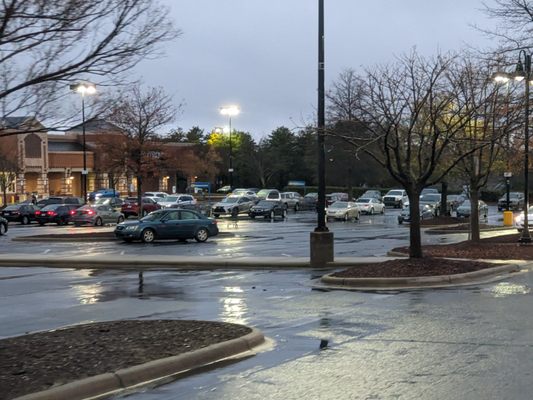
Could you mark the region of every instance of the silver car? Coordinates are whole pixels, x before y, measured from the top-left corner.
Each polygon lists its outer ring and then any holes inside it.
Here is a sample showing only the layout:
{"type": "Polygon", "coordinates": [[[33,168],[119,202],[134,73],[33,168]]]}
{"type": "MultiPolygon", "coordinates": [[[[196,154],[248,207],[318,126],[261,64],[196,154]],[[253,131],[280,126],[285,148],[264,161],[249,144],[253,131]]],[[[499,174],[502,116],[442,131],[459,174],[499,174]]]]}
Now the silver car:
{"type": "Polygon", "coordinates": [[[291,208],[297,211],[300,209],[301,204],[303,201],[303,197],[297,192],[282,192],[281,195],[282,202],[285,204],[285,208],[287,209],[291,208]]]}
{"type": "Polygon", "coordinates": [[[212,208],[212,213],[215,218],[219,217],[221,215],[230,215],[233,217],[235,217],[242,213],[248,213],[251,207],[255,205],[255,201],[251,199],[246,196],[236,196],[230,195],[219,202],[214,204],[212,208]]]}
{"type": "Polygon", "coordinates": [[[327,219],[338,219],[346,221],[353,220],[359,220],[360,214],[360,210],[357,205],[353,202],[343,201],[336,201],[328,207],[326,211],[326,215],[327,219]]]}
{"type": "MultiPolygon", "coordinates": [[[[471,211],[471,200],[467,199],[456,209],[457,217],[470,217],[471,211]]],[[[479,217],[482,218],[486,219],[488,215],[488,207],[486,203],[479,199],[478,204],[479,217]]]]}
{"type": "Polygon", "coordinates": [[[102,226],[105,224],[114,223],[118,224],[124,221],[124,215],[119,211],[115,210],[107,204],[101,205],[86,205],[71,211],[71,214],[69,218],[69,222],[73,222],[75,226],[79,226],[86,224],[97,226],[102,226]]]}

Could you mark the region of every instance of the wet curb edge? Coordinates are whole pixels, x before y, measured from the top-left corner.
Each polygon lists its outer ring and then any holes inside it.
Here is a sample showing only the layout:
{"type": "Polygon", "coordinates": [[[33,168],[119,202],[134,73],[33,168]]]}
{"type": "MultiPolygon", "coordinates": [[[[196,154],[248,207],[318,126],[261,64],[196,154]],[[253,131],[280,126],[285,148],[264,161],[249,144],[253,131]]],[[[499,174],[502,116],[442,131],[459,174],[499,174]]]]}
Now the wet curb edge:
{"type": "Polygon", "coordinates": [[[79,400],[106,397],[136,386],[144,385],[156,380],[160,380],[181,373],[200,368],[239,354],[251,351],[255,347],[261,345],[265,340],[264,336],[258,329],[252,328],[252,332],[241,337],[224,342],[211,345],[201,349],[187,353],[152,361],[139,365],[119,370],[113,373],[107,373],[87,378],[50,389],[18,397],[13,400],[79,400]]]}

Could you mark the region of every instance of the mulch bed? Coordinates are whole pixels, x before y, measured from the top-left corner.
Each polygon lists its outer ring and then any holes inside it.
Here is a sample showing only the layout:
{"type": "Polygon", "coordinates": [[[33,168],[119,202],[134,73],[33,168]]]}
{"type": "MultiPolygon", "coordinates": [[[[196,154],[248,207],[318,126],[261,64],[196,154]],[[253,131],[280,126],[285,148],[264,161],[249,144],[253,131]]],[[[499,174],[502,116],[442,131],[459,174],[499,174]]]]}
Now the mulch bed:
{"type": "Polygon", "coordinates": [[[473,261],[462,261],[432,258],[422,258],[420,259],[402,259],[392,260],[380,263],[370,264],[364,264],[338,272],[332,274],[332,276],[342,278],[380,278],[403,277],[430,276],[458,274],[467,272],[471,272],[495,266],[492,264],[473,261]]]}
{"type": "MultiPolygon", "coordinates": [[[[423,256],[430,257],[468,258],[475,259],[490,259],[513,260],[521,259],[524,260],[533,260],[533,244],[529,245],[521,245],[518,241],[520,237],[520,233],[503,235],[484,238],[477,242],[466,241],[458,243],[443,245],[431,245],[423,246],[423,256]]],[[[410,247],[401,247],[393,249],[393,251],[408,254],[410,247]]]]}
{"type": "Polygon", "coordinates": [[[243,336],[251,332],[251,328],[228,323],[200,321],[166,320],[126,320],[81,325],[53,331],[26,335],[0,340],[0,400],[7,400],[77,380],[109,372],[163,358],[177,355],[243,336]]]}

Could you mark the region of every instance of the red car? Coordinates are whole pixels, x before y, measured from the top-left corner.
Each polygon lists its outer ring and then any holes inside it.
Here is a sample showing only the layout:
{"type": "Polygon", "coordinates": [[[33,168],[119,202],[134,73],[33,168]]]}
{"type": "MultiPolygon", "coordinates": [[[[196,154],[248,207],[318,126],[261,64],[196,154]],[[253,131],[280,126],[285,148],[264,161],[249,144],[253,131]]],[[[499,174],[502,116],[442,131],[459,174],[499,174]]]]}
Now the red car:
{"type": "MultiPolygon", "coordinates": [[[[124,203],[121,208],[121,211],[124,215],[126,219],[130,216],[139,216],[139,206],[136,197],[129,197],[125,199],[124,203]]],[[[141,199],[142,203],[142,208],[141,215],[143,217],[153,211],[157,210],[161,208],[161,206],[155,202],[152,198],[144,197],[141,199]]]]}

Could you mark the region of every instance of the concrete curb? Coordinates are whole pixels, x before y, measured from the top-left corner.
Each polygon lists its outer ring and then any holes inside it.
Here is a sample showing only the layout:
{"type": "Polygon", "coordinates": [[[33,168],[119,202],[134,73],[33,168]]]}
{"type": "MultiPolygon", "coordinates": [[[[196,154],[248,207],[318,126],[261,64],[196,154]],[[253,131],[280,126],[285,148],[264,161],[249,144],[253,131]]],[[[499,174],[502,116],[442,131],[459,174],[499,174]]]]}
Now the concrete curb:
{"type": "MultiPolygon", "coordinates": [[[[425,230],[425,233],[432,235],[443,234],[454,234],[469,233],[468,229],[459,230],[447,229],[442,229],[442,226],[438,228],[432,227],[425,230]]],[[[510,230],[516,230],[516,227],[508,227],[502,226],[504,227],[499,227],[484,229],[480,229],[480,233],[487,232],[492,232],[510,230]]],[[[449,227],[456,226],[458,225],[448,225],[449,227]]]]}
{"type": "Polygon", "coordinates": [[[489,277],[493,277],[500,274],[520,271],[521,267],[516,264],[507,264],[509,265],[497,266],[472,272],[450,275],[409,277],[391,278],[344,278],[334,277],[329,274],[322,277],[321,281],[326,284],[330,284],[336,286],[345,286],[363,288],[379,288],[389,290],[395,290],[405,288],[413,288],[436,287],[461,284],[470,283],[489,277]]]}
{"type": "Polygon", "coordinates": [[[166,379],[181,373],[197,369],[252,350],[265,341],[264,335],[257,329],[252,328],[252,332],[242,337],[219,343],[188,353],[153,361],[147,363],[92,377],[73,382],[47,390],[19,397],[13,400],[80,400],[113,395],[131,388],[166,379]]]}
{"type": "MultiPolygon", "coordinates": [[[[309,257],[244,257],[236,259],[224,258],[217,256],[195,257],[170,256],[164,255],[153,256],[141,255],[130,256],[113,254],[105,255],[80,255],[64,258],[48,254],[31,255],[23,254],[2,254],[0,258],[0,266],[23,266],[27,267],[40,266],[58,268],[77,268],[104,269],[108,268],[141,270],[158,269],[183,269],[210,270],[218,268],[233,269],[266,269],[311,268],[309,257]]],[[[372,262],[380,262],[392,259],[391,257],[349,257],[345,258],[339,258],[335,261],[319,268],[336,268],[372,262]]]]}

